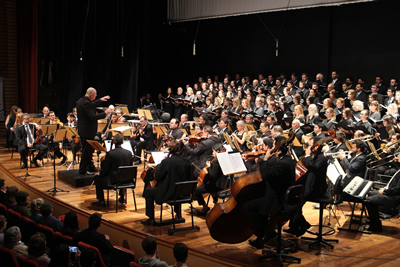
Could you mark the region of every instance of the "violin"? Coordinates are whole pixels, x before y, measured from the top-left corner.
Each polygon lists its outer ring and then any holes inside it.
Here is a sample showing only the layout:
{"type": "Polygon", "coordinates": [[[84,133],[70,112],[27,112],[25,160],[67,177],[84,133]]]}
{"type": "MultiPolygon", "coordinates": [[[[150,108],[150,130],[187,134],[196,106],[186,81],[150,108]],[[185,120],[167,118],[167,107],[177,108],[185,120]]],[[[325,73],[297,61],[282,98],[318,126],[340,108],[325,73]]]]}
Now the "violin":
{"type": "MultiPolygon", "coordinates": [[[[208,167],[206,166],[202,169],[201,169],[199,174],[197,186],[199,186],[203,184],[207,184],[209,182],[210,178],[210,174],[208,172],[208,167]]],[[[210,165],[211,165],[217,160],[217,156],[215,155],[213,159],[210,161],[210,165]]],[[[224,146],[221,151],[222,152],[226,152],[226,148],[224,146]]],[[[196,165],[193,166],[197,167],[196,165]]]]}
{"type": "Polygon", "coordinates": [[[259,151],[255,152],[248,152],[243,155],[248,159],[251,158],[257,158],[262,155],[266,153],[268,151],[259,151]]]}
{"type": "Polygon", "coordinates": [[[63,124],[58,117],[56,117],[53,122],[53,124],[59,124],[60,125],[59,128],[62,128],[64,125],[63,124]]]}
{"type": "Polygon", "coordinates": [[[41,129],[37,129],[39,130],[36,130],[36,134],[35,143],[39,144],[43,144],[42,130],[41,129]]]}
{"type": "MultiPolygon", "coordinates": [[[[157,181],[154,179],[157,166],[147,166],[143,171],[140,176],[143,181],[145,185],[145,188],[154,187],[157,185],[157,181]]],[[[150,156],[148,163],[154,163],[154,160],[152,156],[150,156]]]]}

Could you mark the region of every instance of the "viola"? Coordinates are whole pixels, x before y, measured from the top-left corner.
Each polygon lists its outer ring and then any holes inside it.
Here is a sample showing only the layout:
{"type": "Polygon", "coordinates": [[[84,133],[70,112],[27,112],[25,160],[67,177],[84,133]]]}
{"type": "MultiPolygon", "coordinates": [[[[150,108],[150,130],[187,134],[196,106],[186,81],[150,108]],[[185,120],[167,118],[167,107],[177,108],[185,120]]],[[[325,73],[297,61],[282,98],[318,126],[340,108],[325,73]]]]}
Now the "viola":
{"type": "Polygon", "coordinates": [[[257,158],[262,155],[266,153],[268,151],[259,151],[255,152],[248,152],[244,154],[246,158],[257,158]]]}
{"type": "MultiPolygon", "coordinates": [[[[206,165],[200,172],[199,174],[197,186],[199,186],[203,184],[207,184],[209,182],[210,178],[210,174],[208,172],[208,168],[206,165]]],[[[211,160],[210,165],[211,165],[217,160],[217,156],[216,156],[211,160]]],[[[222,152],[226,152],[226,148],[224,146],[221,151],[222,152]]],[[[195,165],[194,165],[195,167],[197,166],[195,165]]]]}
{"type": "Polygon", "coordinates": [[[40,144],[44,143],[43,142],[42,131],[41,128],[39,131],[39,128],[36,132],[36,134],[35,143],[40,144]]]}
{"type": "MultiPolygon", "coordinates": [[[[144,169],[140,176],[144,183],[145,184],[145,188],[154,187],[157,185],[157,181],[154,178],[157,166],[148,166],[148,167],[144,169]],[[153,172],[151,176],[149,172],[151,169],[153,169],[153,172]],[[150,177],[147,177],[148,176],[150,177]]],[[[154,163],[154,160],[152,156],[150,156],[148,163],[154,163]]]]}

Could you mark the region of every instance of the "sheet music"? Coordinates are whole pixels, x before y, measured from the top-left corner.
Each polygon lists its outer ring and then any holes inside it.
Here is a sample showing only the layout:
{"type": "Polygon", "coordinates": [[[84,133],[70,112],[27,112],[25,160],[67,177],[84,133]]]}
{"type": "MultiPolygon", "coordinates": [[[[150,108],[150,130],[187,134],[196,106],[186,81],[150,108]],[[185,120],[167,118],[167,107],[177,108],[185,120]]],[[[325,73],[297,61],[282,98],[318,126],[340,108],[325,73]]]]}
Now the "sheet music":
{"type": "Polygon", "coordinates": [[[153,158],[155,164],[158,165],[159,165],[164,158],[164,157],[168,155],[168,152],[151,152],[151,154],[153,158]]]}
{"type": "Polygon", "coordinates": [[[130,130],[134,127],[126,126],[121,126],[119,127],[114,128],[111,130],[116,131],[122,133],[125,131],[130,130]]]}
{"type": "Polygon", "coordinates": [[[247,170],[241,157],[240,153],[236,153],[228,154],[228,152],[217,153],[217,157],[223,173],[225,175],[229,175],[241,172],[246,172],[247,170]]]}
{"type": "Polygon", "coordinates": [[[223,146],[226,150],[226,152],[232,152],[233,150],[229,144],[224,144],[223,146]]]}
{"type": "MultiPolygon", "coordinates": [[[[132,149],[132,147],[130,143],[131,142],[125,142],[121,145],[121,149],[122,148],[131,152],[132,155],[134,155],[134,153],[132,149]]],[[[112,148],[111,146],[111,140],[106,140],[104,141],[107,151],[108,152],[113,149],[115,149],[115,144],[113,144],[112,148]]]]}

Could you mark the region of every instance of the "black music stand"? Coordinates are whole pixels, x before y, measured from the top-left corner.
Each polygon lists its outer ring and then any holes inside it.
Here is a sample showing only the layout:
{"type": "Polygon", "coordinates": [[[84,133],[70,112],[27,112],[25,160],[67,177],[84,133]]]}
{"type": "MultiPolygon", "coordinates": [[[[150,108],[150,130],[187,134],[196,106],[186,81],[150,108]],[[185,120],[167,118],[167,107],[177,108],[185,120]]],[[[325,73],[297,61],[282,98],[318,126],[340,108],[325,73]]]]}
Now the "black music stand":
{"type": "MultiPolygon", "coordinates": [[[[32,177],[41,178],[41,176],[34,175],[30,175],[28,171],[29,167],[28,169],[28,165],[31,164],[29,159],[29,163],[28,162],[29,156],[27,155],[26,171],[25,175],[17,176],[17,178],[24,178],[24,181],[26,181],[27,177],[30,177],[28,176],[32,177]]],[[[34,152],[30,151],[28,152],[32,153],[34,152]]]]}
{"type": "MultiPolygon", "coordinates": [[[[55,161],[55,157],[53,160],[53,187],[47,190],[46,193],[52,193],[53,196],[55,196],[57,192],[65,192],[69,193],[69,191],[61,189],[56,187],[56,172],[55,161]]],[[[58,140],[54,140],[55,138],[52,134],[49,139],[47,144],[50,152],[53,151],[53,156],[56,144],[58,147],[58,143],[54,141],[60,141],[58,140]]],[[[59,138],[60,135],[57,135],[56,133],[56,138],[59,138]]],[[[64,134],[65,136],[65,133],[64,134]]]]}

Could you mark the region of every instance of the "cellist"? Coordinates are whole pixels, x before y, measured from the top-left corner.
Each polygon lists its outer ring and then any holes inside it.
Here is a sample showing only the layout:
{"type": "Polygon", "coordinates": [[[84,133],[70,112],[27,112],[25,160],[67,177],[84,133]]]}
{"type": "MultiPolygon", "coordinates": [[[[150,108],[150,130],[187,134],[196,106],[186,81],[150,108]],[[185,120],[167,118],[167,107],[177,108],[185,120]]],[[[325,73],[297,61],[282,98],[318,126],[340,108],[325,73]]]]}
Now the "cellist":
{"type": "Polygon", "coordinates": [[[199,205],[203,208],[200,210],[196,209],[196,215],[200,216],[205,214],[211,209],[207,205],[202,195],[206,193],[210,193],[213,198],[214,204],[218,202],[218,197],[216,193],[220,190],[222,190],[228,187],[228,177],[223,174],[219,163],[217,157],[217,153],[221,152],[224,146],[220,143],[215,143],[212,148],[214,159],[212,162],[208,161],[206,162],[206,166],[209,176],[209,182],[198,186],[195,191],[195,196],[197,200],[199,205]]]}
{"type": "Polygon", "coordinates": [[[265,155],[263,160],[259,162],[261,175],[267,186],[266,192],[263,197],[248,201],[244,204],[243,209],[248,218],[257,238],[256,240],[249,239],[249,244],[257,248],[263,248],[264,243],[276,236],[276,232],[268,226],[269,216],[278,214],[283,208],[283,204],[281,201],[284,197],[285,192],[288,187],[294,184],[295,180],[295,164],[287,153],[288,150],[285,144],[287,139],[283,136],[277,136],[274,141],[273,148],[268,150],[265,155]]]}

